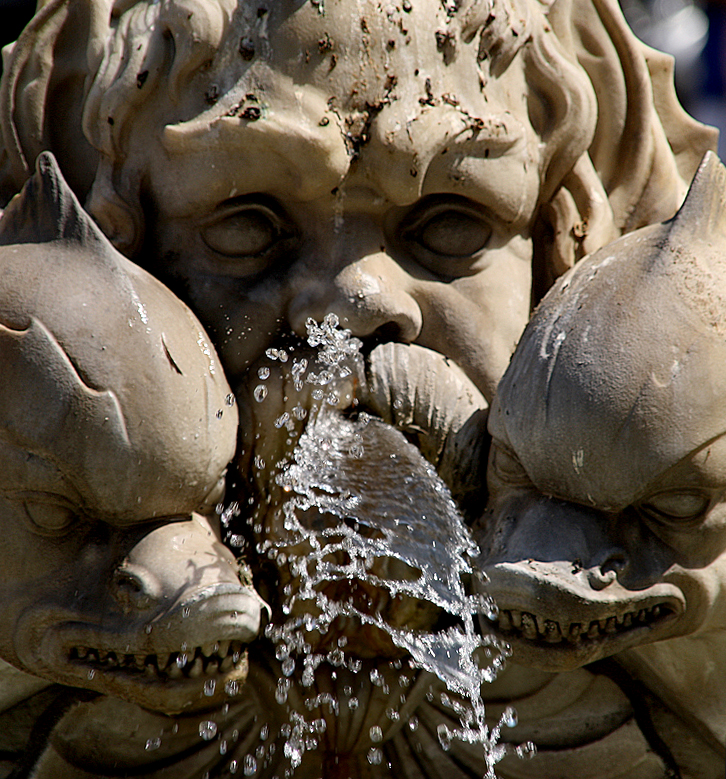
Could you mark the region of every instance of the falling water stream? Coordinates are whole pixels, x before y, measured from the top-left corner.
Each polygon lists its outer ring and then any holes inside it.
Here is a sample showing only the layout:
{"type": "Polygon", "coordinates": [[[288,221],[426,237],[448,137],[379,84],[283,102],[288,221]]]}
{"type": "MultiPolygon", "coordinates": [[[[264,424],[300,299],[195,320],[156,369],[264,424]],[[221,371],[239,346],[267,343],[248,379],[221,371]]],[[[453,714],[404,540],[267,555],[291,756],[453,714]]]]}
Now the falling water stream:
{"type": "MultiPolygon", "coordinates": [[[[338,325],[337,317],[329,314],[322,323],[308,322],[308,343],[318,351],[314,357],[301,358],[280,349],[267,351],[267,360],[283,364],[300,399],[287,397],[286,409],[275,418],[274,427],[289,434],[289,451],[275,467],[275,484],[281,499],[275,512],[263,508],[250,521],[254,528],[258,555],[272,561],[280,574],[280,609],[265,633],[274,646],[280,671],[275,694],[278,705],[285,706],[293,686],[298,684],[306,706],[286,709],[288,719],[280,729],[289,767],[283,775],[292,776],[307,753],[317,749],[328,724],[317,713],[324,704],[334,717],[342,705],[354,710],[359,704],[354,689],[344,681],[367,673],[370,684],[388,692],[388,679],[399,675],[402,692],[398,705],[386,709],[386,720],[367,723],[370,746],[365,757],[372,767],[384,761],[384,727],[405,714],[411,731],[418,725],[414,712],[406,707],[405,685],[420,669],[434,675],[446,686],[439,698],[456,716],[436,728],[441,748],[447,751],[455,740],[481,746],[487,777],[495,777],[494,767],[508,750],[499,741],[501,727],[516,725],[516,714],[509,708],[496,728],[486,725],[480,685],[493,679],[511,651],[505,643],[476,631],[476,614],[496,615],[496,606],[488,596],[470,594],[466,582],[477,575],[472,564],[478,552],[451,494],[434,469],[398,430],[352,405],[341,412],[341,399],[361,377],[360,343],[338,325]],[[333,692],[320,693],[315,681],[320,673],[339,681],[333,692]]],[[[266,403],[269,368],[261,367],[253,397],[259,403],[266,403]]],[[[260,767],[254,754],[248,754],[241,765],[244,775],[255,775],[260,767]]],[[[233,528],[237,507],[222,513],[223,525],[233,528]]],[[[231,529],[228,541],[240,543],[231,529]]]]}

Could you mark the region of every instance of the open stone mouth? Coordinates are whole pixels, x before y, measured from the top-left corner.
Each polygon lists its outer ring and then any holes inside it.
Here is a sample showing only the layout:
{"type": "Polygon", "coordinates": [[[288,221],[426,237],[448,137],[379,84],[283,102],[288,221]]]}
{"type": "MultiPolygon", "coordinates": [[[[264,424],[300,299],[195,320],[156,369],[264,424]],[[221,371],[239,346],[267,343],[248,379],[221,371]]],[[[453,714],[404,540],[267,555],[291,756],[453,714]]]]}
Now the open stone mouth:
{"type": "Polygon", "coordinates": [[[638,628],[656,626],[675,614],[673,608],[664,603],[647,608],[626,612],[620,615],[584,622],[563,623],[532,613],[524,611],[500,609],[496,622],[500,631],[507,636],[551,644],[559,644],[565,642],[576,645],[581,642],[598,641],[626,633],[638,628]]]}
{"type": "Polygon", "coordinates": [[[72,664],[103,673],[108,672],[141,675],[150,680],[163,681],[173,681],[225,674],[237,669],[244,656],[244,646],[242,642],[226,640],[200,646],[184,651],[153,654],[131,654],[79,646],[70,650],[69,659],[72,664]]]}

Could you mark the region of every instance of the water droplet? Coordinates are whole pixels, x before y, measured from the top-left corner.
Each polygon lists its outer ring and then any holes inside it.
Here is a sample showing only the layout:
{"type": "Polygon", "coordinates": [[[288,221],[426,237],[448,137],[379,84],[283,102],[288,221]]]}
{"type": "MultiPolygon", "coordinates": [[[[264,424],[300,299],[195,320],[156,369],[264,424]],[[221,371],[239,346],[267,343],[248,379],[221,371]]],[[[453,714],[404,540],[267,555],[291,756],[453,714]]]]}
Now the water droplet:
{"type": "Polygon", "coordinates": [[[370,673],[370,679],[372,683],[376,686],[382,686],[384,681],[383,677],[377,669],[373,669],[370,673]]]}
{"type": "Polygon", "coordinates": [[[287,352],[283,349],[278,350],[278,357],[279,361],[283,363],[287,362],[289,357],[287,352]]]}
{"type": "Polygon", "coordinates": [[[312,726],[315,731],[320,734],[324,733],[327,728],[327,724],[325,720],[320,718],[313,721],[312,726]]]}
{"type": "Polygon", "coordinates": [[[204,695],[210,697],[214,695],[216,687],[216,682],[214,679],[210,679],[205,682],[204,687],[204,695]]]}
{"type": "Polygon", "coordinates": [[[535,744],[531,742],[527,742],[523,744],[515,747],[515,752],[519,758],[526,758],[530,759],[535,757],[537,750],[535,744]]]}
{"type": "Polygon", "coordinates": [[[513,707],[509,706],[505,710],[503,714],[503,722],[505,726],[511,728],[515,727],[518,723],[518,716],[516,711],[513,707]]]}
{"type": "Polygon", "coordinates": [[[449,751],[451,744],[451,737],[452,735],[449,729],[446,725],[442,723],[437,728],[437,734],[441,745],[444,751],[449,751]]]}
{"type": "Polygon", "coordinates": [[[258,369],[258,378],[261,380],[265,380],[269,378],[270,374],[270,368],[266,366],[258,369]]]}
{"type": "Polygon", "coordinates": [[[145,746],[145,751],[152,751],[156,750],[160,747],[162,742],[160,738],[151,738],[146,741],[145,746]]]}
{"type": "Polygon", "coordinates": [[[218,419],[222,419],[223,417],[224,412],[223,409],[218,409],[216,413],[216,418],[218,419]]]}
{"type": "Polygon", "coordinates": [[[348,705],[351,710],[355,710],[357,709],[359,705],[359,701],[357,697],[351,697],[348,702],[348,705]]]}
{"type": "Polygon", "coordinates": [[[87,677],[90,681],[91,680],[94,678],[95,674],[95,670],[93,669],[89,669],[87,673],[87,677]]]}
{"type": "Polygon", "coordinates": [[[225,404],[229,407],[233,406],[235,403],[235,396],[231,393],[230,393],[226,395],[225,400],[225,404]]]}
{"type": "Polygon", "coordinates": [[[238,763],[235,759],[230,762],[229,769],[230,773],[233,774],[237,772],[238,768],[238,763]]]}
{"type": "Polygon", "coordinates": [[[408,722],[408,726],[411,731],[414,732],[418,729],[419,723],[418,719],[416,716],[412,716],[409,720],[408,722]]]}
{"type": "Polygon", "coordinates": [[[266,356],[271,360],[275,361],[278,357],[278,350],[273,348],[270,348],[265,351],[266,356]]]}
{"type": "Polygon", "coordinates": [[[378,725],[371,727],[369,731],[370,738],[373,743],[377,743],[381,742],[383,737],[382,730],[378,725]]]}
{"type": "Polygon", "coordinates": [[[188,660],[188,656],[184,651],[178,654],[176,660],[176,664],[179,668],[183,668],[187,664],[188,660]]]}
{"type": "Polygon", "coordinates": [[[253,395],[256,401],[259,403],[263,402],[267,395],[268,391],[266,385],[258,385],[254,390],[253,395]]]}
{"type": "Polygon", "coordinates": [[[269,727],[267,724],[263,725],[260,731],[260,739],[263,741],[267,740],[269,736],[269,727]]]}
{"type": "Polygon", "coordinates": [[[257,762],[253,756],[248,754],[244,758],[244,767],[243,772],[245,776],[252,776],[257,770],[257,762]]]}
{"type": "Polygon", "coordinates": [[[145,632],[147,635],[152,633],[153,627],[151,624],[147,624],[145,627],[145,632]]]}
{"type": "Polygon", "coordinates": [[[377,765],[381,764],[383,755],[382,750],[374,747],[369,750],[367,754],[367,758],[368,762],[372,765],[377,765]]]}
{"type": "Polygon", "coordinates": [[[395,709],[389,707],[386,711],[386,716],[392,721],[398,721],[400,717],[400,713],[395,709]]]}
{"type": "Polygon", "coordinates": [[[190,611],[190,607],[188,606],[184,606],[182,610],[182,617],[185,618],[189,617],[190,611]]]}
{"type": "Polygon", "coordinates": [[[210,741],[216,736],[218,728],[216,723],[210,720],[199,722],[199,734],[202,739],[206,741],[210,741]]]}
{"type": "Polygon", "coordinates": [[[239,691],[239,683],[234,680],[230,680],[225,683],[225,693],[230,696],[236,696],[239,691]]]}
{"type": "Polygon", "coordinates": [[[222,740],[221,742],[220,740],[219,751],[220,755],[225,755],[227,751],[228,747],[227,741],[226,740],[222,740]]]}

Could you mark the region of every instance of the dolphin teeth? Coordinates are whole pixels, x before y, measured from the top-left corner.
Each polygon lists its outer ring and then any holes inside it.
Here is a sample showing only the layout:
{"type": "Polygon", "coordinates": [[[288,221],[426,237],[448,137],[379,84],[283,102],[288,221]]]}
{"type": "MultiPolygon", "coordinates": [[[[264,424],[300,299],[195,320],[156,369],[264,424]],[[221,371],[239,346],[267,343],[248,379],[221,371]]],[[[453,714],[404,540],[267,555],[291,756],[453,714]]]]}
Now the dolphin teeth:
{"type": "Polygon", "coordinates": [[[121,665],[114,652],[108,652],[104,661],[107,665],[112,666],[116,666],[121,665]]]}
{"type": "Polygon", "coordinates": [[[206,674],[213,675],[217,673],[219,669],[219,663],[215,660],[210,660],[206,665],[204,669],[206,674]]]}
{"type": "Polygon", "coordinates": [[[88,648],[84,647],[77,647],[76,650],[76,655],[79,659],[83,659],[87,656],[89,651],[88,648]]]}
{"type": "Polygon", "coordinates": [[[146,655],[140,654],[136,654],[138,655],[134,655],[135,663],[136,667],[143,670],[146,664],[146,655]]]}
{"type": "Polygon", "coordinates": [[[201,656],[197,656],[194,661],[189,668],[186,675],[190,678],[198,678],[203,672],[203,662],[201,656]]]}
{"type": "Polygon", "coordinates": [[[201,652],[204,656],[208,658],[212,656],[215,652],[217,645],[214,643],[209,643],[201,645],[201,652]]]}
{"type": "Polygon", "coordinates": [[[610,634],[612,633],[616,633],[618,628],[617,627],[616,621],[615,617],[612,617],[607,620],[605,632],[610,634]]]}
{"type": "Polygon", "coordinates": [[[229,653],[230,648],[231,644],[231,640],[219,641],[217,653],[220,658],[225,658],[229,653]]]}
{"type": "Polygon", "coordinates": [[[220,665],[219,670],[223,673],[230,671],[234,666],[234,661],[232,655],[226,655],[223,659],[220,665]]]}
{"type": "Polygon", "coordinates": [[[504,630],[508,630],[511,628],[512,624],[510,612],[505,610],[499,612],[498,618],[498,622],[500,629],[504,630]]]}
{"type": "Polygon", "coordinates": [[[633,616],[634,616],[632,612],[629,612],[624,615],[623,622],[623,626],[627,628],[631,626],[633,621],[633,616]]]}
{"type": "Polygon", "coordinates": [[[580,641],[581,635],[582,627],[580,623],[574,623],[570,625],[569,634],[568,636],[569,640],[576,643],[580,641]]]}
{"type": "Polygon", "coordinates": [[[153,663],[148,663],[144,668],[144,673],[146,677],[151,678],[158,678],[157,671],[153,663]]]}
{"type": "Polygon", "coordinates": [[[562,636],[559,623],[551,620],[545,620],[545,640],[549,643],[558,643],[562,641],[562,636]]]}
{"type": "Polygon", "coordinates": [[[535,615],[536,624],[538,633],[542,634],[546,634],[546,622],[545,618],[539,615],[535,615]]]}
{"type": "Polygon", "coordinates": [[[597,621],[590,622],[590,625],[587,634],[588,638],[596,638],[599,634],[599,625],[597,621]]]}
{"type": "Polygon", "coordinates": [[[520,629],[522,625],[522,613],[518,611],[510,611],[512,624],[515,628],[520,629]]]}
{"type": "Polygon", "coordinates": [[[179,679],[183,677],[183,672],[181,668],[176,662],[172,662],[166,670],[168,677],[174,680],[179,679]]]}
{"type": "Polygon", "coordinates": [[[157,663],[159,670],[165,669],[169,663],[170,658],[172,653],[161,653],[157,655],[157,663]]]}
{"type": "Polygon", "coordinates": [[[534,617],[526,612],[522,614],[522,630],[526,638],[533,640],[537,637],[537,627],[534,617]]]}

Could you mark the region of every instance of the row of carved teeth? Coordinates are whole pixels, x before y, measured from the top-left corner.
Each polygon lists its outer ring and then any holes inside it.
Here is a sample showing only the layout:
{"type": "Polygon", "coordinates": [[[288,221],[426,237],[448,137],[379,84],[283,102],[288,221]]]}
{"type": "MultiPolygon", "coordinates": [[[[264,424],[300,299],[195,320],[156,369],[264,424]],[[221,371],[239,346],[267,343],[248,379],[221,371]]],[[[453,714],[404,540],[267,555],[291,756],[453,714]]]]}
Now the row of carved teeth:
{"type": "Polygon", "coordinates": [[[242,642],[225,640],[202,645],[188,650],[155,654],[130,654],[79,646],[71,649],[70,656],[71,661],[102,670],[119,670],[142,673],[148,677],[174,679],[191,678],[229,672],[240,662],[244,648],[242,642]]]}
{"type": "Polygon", "coordinates": [[[497,619],[499,629],[506,633],[520,633],[525,639],[541,641],[554,644],[566,641],[577,644],[584,639],[599,639],[606,636],[624,632],[630,629],[649,625],[670,612],[667,606],[659,604],[652,607],[589,622],[578,622],[563,626],[556,621],[532,613],[512,610],[500,610],[497,619]]]}

